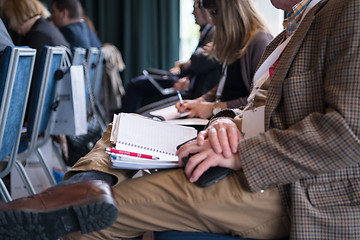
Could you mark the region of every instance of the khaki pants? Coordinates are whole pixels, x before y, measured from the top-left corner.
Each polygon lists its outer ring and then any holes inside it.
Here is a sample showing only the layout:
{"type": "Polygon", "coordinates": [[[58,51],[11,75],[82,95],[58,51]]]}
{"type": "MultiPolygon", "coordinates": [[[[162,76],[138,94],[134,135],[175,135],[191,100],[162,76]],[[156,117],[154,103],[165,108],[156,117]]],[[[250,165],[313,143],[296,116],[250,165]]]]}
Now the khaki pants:
{"type": "MultiPolygon", "coordinates": [[[[286,237],[289,233],[289,220],[283,208],[278,190],[275,188],[267,190],[261,193],[251,193],[248,188],[247,183],[242,171],[235,172],[217,183],[202,189],[189,182],[182,169],[169,170],[134,179],[127,179],[128,171],[124,170],[113,170],[108,168],[108,157],[104,152],[104,147],[108,145],[108,130],[92,151],[74,166],[73,171],[97,170],[109,173],[118,177],[119,181],[113,188],[114,197],[118,205],[119,216],[116,222],[108,228],[98,232],[82,235],[78,233],[69,235],[66,239],[116,239],[137,237],[148,231],[160,231],[169,230],[209,232],[239,236],[245,238],[273,239],[286,237]]],[[[72,171],[66,174],[65,178],[71,176],[72,171]]]]}

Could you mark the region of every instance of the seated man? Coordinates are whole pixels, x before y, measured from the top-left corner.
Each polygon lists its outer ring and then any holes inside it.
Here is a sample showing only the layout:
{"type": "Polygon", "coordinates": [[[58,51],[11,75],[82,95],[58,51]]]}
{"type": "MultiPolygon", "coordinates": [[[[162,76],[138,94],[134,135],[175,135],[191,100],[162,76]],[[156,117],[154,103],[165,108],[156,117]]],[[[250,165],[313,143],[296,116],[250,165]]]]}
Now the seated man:
{"type": "Polygon", "coordinates": [[[91,47],[101,48],[102,44],[94,32],[88,27],[86,23],[82,18],[82,10],[81,3],[77,0],[53,0],[52,3],[52,14],[51,19],[56,26],[57,26],[71,46],[71,48],[77,47],[81,47],[87,49],[91,47]]]}
{"type": "MultiPolygon", "coordinates": [[[[214,33],[215,27],[211,25],[211,20],[208,11],[207,11],[199,5],[199,0],[195,0],[193,14],[195,19],[195,23],[200,26],[200,37],[199,42],[194,52],[189,60],[185,63],[176,62],[173,68],[169,70],[169,74],[165,79],[160,76],[153,75],[155,79],[163,88],[168,88],[172,87],[176,90],[181,90],[188,89],[188,98],[193,98],[198,97],[213,87],[219,81],[221,68],[217,60],[211,58],[205,55],[203,47],[207,44],[212,41],[214,33]]],[[[136,112],[141,106],[161,99],[162,97],[161,93],[153,86],[146,76],[141,75],[130,80],[126,90],[126,94],[122,100],[122,112],[136,112]]]]}
{"type": "Polygon", "coordinates": [[[147,231],[158,231],[169,230],[209,232],[236,235],[244,238],[275,239],[289,236],[293,239],[357,239],[360,235],[359,180],[360,164],[360,113],[359,104],[360,94],[359,73],[360,55],[353,49],[359,49],[360,35],[357,30],[360,23],[360,2],[356,0],[271,0],[274,6],[288,11],[290,15],[285,24],[287,31],[280,34],[268,47],[259,70],[274,68],[274,71],[264,71],[266,78],[254,78],[254,89],[247,107],[254,110],[242,112],[236,117],[236,112],[229,110],[219,113],[206,130],[198,135],[198,139],[183,146],[178,152],[179,159],[194,152],[185,168],[166,171],[144,177],[127,180],[132,175],[132,171],[108,169],[108,157],[103,150],[109,145],[109,129],[89,155],[82,158],[66,176],[67,180],[60,185],[37,195],[17,200],[0,206],[0,235],[5,238],[23,239],[27,236],[56,238],[81,229],[83,233],[104,229],[83,236],[76,232],[65,239],[107,239],[136,237],[147,231]],[[192,183],[212,165],[234,169],[233,174],[206,188],[200,188],[192,183]],[[265,126],[265,132],[259,131],[249,138],[248,129],[242,128],[255,117],[260,124],[253,123],[256,131],[265,126]],[[242,139],[239,129],[245,132],[246,139],[242,139]],[[263,61],[269,58],[276,62],[263,61]],[[109,184],[94,179],[107,181],[109,184]]]}

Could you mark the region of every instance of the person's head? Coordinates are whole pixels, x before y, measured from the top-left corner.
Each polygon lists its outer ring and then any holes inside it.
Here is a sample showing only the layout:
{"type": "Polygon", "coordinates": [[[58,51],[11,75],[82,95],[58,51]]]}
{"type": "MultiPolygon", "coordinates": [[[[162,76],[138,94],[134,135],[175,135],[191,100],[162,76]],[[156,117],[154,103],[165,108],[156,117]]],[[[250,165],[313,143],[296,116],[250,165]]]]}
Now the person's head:
{"type": "Polygon", "coordinates": [[[50,14],[46,7],[42,3],[37,0],[1,0],[1,15],[9,20],[9,28],[14,31],[21,35],[25,35],[30,29],[32,25],[28,23],[33,19],[40,17],[46,18],[50,16],[50,14]]]}
{"type": "Polygon", "coordinates": [[[226,61],[229,65],[241,57],[246,53],[247,46],[249,45],[255,32],[260,29],[267,29],[267,28],[262,18],[256,9],[251,0],[203,0],[203,6],[209,11],[214,24],[216,27],[215,35],[213,43],[212,54],[218,57],[219,61],[222,63],[226,61]]]}
{"type": "Polygon", "coordinates": [[[303,0],[271,0],[272,3],[274,7],[287,11],[290,11],[294,5],[295,5],[301,1],[303,0]]]}
{"type": "Polygon", "coordinates": [[[82,8],[80,2],[77,0],[53,0],[52,7],[52,14],[51,18],[54,24],[58,27],[62,27],[72,23],[80,21],[82,16],[82,8]]]}
{"type": "Polygon", "coordinates": [[[193,14],[195,19],[195,23],[202,27],[212,22],[211,21],[211,20],[209,12],[204,9],[200,3],[201,0],[194,0],[193,12],[191,13],[193,14]]]}

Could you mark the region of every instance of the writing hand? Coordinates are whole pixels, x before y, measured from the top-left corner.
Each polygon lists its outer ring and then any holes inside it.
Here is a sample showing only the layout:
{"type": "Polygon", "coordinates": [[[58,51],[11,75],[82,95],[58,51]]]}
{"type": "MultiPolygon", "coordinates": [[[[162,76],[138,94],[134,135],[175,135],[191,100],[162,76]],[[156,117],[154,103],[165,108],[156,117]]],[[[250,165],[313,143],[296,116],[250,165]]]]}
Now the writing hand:
{"type": "Polygon", "coordinates": [[[193,117],[197,117],[201,118],[206,119],[212,116],[213,103],[199,100],[201,99],[196,99],[194,100],[186,100],[182,106],[181,107],[179,102],[179,105],[177,102],[176,106],[179,112],[189,111],[190,112],[188,116],[189,118],[193,117]]]}

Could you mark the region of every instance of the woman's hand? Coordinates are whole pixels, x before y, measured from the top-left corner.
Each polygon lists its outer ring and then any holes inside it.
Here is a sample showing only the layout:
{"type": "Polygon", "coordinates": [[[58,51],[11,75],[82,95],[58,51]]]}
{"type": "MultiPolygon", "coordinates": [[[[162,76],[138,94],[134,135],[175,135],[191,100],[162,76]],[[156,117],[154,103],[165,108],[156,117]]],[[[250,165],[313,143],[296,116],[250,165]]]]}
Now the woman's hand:
{"type": "Polygon", "coordinates": [[[202,147],[207,139],[208,140],[213,150],[217,154],[223,154],[224,158],[229,158],[238,151],[238,145],[239,141],[243,139],[242,135],[234,122],[227,118],[219,118],[211,123],[207,128],[199,133],[197,137],[197,144],[202,147]]]}
{"type": "Polygon", "coordinates": [[[188,77],[184,77],[179,79],[174,83],[173,87],[175,91],[182,90],[183,90],[189,87],[190,82],[188,77]]]}
{"type": "Polygon", "coordinates": [[[169,72],[175,75],[180,74],[181,70],[181,65],[182,65],[180,61],[176,61],[174,64],[174,68],[173,66],[170,70],[169,68],[169,72]]]}
{"type": "Polygon", "coordinates": [[[229,157],[224,157],[224,155],[215,153],[211,146],[209,141],[205,140],[203,145],[199,146],[196,141],[192,141],[188,143],[183,145],[177,152],[179,159],[179,166],[183,166],[181,159],[187,156],[192,153],[192,154],[197,153],[191,157],[190,157],[185,167],[185,173],[188,179],[192,182],[196,182],[203,173],[211,167],[218,166],[228,168],[233,170],[237,170],[241,169],[242,165],[240,158],[238,154],[233,154],[229,157]]]}
{"type": "Polygon", "coordinates": [[[175,105],[178,110],[178,112],[182,113],[183,112],[189,111],[190,113],[188,117],[190,118],[193,117],[197,117],[201,118],[206,119],[212,116],[212,111],[214,104],[209,102],[198,100],[200,99],[196,99],[194,100],[184,100],[182,106],[179,101],[176,105],[175,105]]]}

